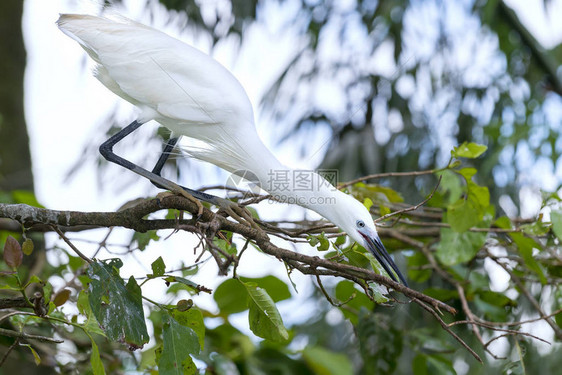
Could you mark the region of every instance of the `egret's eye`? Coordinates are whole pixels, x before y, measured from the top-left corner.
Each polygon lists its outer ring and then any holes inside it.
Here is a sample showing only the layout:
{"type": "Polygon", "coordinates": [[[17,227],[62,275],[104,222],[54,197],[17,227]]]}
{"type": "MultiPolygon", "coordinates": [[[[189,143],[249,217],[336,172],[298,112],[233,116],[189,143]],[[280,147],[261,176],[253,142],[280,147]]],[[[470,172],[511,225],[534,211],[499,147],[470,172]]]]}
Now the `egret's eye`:
{"type": "Polygon", "coordinates": [[[365,227],[365,223],[361,220],[358,220],[356,224],[357,226],[357,227],[361,228],[365,227]]]}

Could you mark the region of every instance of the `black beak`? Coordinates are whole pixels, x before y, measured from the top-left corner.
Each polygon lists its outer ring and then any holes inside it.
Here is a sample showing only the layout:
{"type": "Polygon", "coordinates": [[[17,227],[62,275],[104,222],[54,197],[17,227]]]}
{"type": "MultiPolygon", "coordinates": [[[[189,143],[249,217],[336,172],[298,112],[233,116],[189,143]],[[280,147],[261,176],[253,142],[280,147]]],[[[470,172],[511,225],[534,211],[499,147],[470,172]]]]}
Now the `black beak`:
{"type": "Polygon", "coordinates": [[[378,262],[382,265],[384,269],[387,273],[394,281],[398,282],[398,281],[395,275],[396,274],[404,285],[408,288],[408,283],[394,262],[390,257],[388,253],[380,239],[377,235],[372,237],[361,233],[367,242],[368,246],[368,250],[372,253],[378,262]]]}

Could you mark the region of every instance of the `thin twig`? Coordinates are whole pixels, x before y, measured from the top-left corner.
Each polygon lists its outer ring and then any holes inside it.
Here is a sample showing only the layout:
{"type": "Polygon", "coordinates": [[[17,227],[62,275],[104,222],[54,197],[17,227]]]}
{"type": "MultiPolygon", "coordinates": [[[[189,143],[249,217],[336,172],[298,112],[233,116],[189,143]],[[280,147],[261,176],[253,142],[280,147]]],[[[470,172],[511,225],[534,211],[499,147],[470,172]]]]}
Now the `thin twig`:
{"type": "Polygon", "coordinates": [[[2,367],[6,360],[13,350],[19,343],[19,338],[16,338],[16,339],[13,343],[8,349],[7,351],[2,358],[0,362],[0,367],[2,367]]]}
{"type": "Polygon", "coordinates": [[[442,179],[442,176],[440,176],[437,183],[432,191],[428,197],[421,202],[413,206],[396,211],[390,213],[378,218],[378,219],[374,220],[375,223],[382,221],[388,218],[396,215],[400,215],[404,213],[417,210],[420,207],[429,201],[433,196],[439,186],[442,179]]]}
{"type": "Polygon", "coordinates": [[[437,312],[423,302],[414,298],[413,301],[415,302],[427,311],[431,313],[434,317],[441,325],[443,329],[444,329],[453,337],[466,349],[481,363],[483,363],[482,359],[478,355],[475,351],[471,348],[456,334],[452,331],[449,327],[441,318],[437,312]]]}
{"type": "Polygon", "coordinates": [[[1,335],[18,338],[23,339],[30,339],[37,340],[43,342],[58,343],[62,343],[65,341],[61,340],[55,339],[48,337],[30,334],[22,333],[24,332],[19,332],[2,328],[0,328],[0,335],[1,335]]]}
{"type": "Polygon", "coordinates": [[[92,264],[93,262],[91,259],[86,256],[72,244],[72,243],[63,233],[56,225],[52,225],[53,230],[65,241],[78,256],[87,262],[87,263],[92,264]]]}
{"type": "Polygon", "coordinates": [[[338,185],[338,189],[342,189],[350,185],[360,182],[366,181],[372,179],[377,179],[389,177],[400,177],[419,176],[423,175],[432,174],[443,169],[433,169],[431,170],[420,171],[404,172],[394,172],[373,174],[361,177],[338,185]]]}

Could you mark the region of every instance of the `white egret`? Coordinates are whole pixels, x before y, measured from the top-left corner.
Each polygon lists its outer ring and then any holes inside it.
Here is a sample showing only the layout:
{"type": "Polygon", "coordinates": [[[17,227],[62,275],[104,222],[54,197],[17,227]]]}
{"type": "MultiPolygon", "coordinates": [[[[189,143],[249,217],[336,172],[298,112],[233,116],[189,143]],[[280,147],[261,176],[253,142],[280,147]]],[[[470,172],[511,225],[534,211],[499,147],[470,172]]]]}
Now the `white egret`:
{"type": "MultiPolygon", "coordinates": [[[[263,189],[287,202],[293,202],[316,212],[346,232],[349,236],[369,250],[393,280],[398,281],[396,275],[406,285],[408,284],[382,244],[370,213],[358,200],[336,189],[318,174],[310,172],[306,178],[314,183],[311,189],[298,189],[298,175],[278,161],[261,141],[256,131],[252,106],[243,87],[229,71],[209,56],[190,46],[157,30],[127,19],[112,20],[95,16],[64,14],[57,22],[60,29],[80,44],[97,64],[94,75],[109,89],[141,110],[138,119],[123,129],[100,146],[100,151],[105,158],[149,179],[157,186],[173,190],[179,186],[159,176],[160,171],[180,136],[185,136],[203,141],[206,147],[185,150],[190,156],[216,165],[230,172],[250,171],[255,175],[263,189]],[[114,154],[113,145],[151,119],[171,130],[172,135],[154,169],[150,172],[114,154]]],[[[193,197],[227,208],[230,201],[190,189],[185,188],[193,197]]]]}

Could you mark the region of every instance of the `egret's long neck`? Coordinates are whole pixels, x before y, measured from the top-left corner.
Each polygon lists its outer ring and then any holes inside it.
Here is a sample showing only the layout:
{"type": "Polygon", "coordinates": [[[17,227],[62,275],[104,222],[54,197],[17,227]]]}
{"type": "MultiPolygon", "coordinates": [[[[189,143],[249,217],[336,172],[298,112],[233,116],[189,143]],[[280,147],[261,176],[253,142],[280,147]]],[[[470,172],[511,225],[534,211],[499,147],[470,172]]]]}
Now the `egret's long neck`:
{"type": "Polygon", "coordinates": [[[297,204],[301,206],[312,210],[331,221],[331,213],[335,205],[337,205],[342,193],[335,188],[326,178],[312,170],[308,170],[292,169],[284,166],[279,163],[278,169],[270,169],[263,171],[261,176],[258,176],[262,184],[262,188],[270,193],[277,200],[284,203],[293,204],[297,204]]]}

